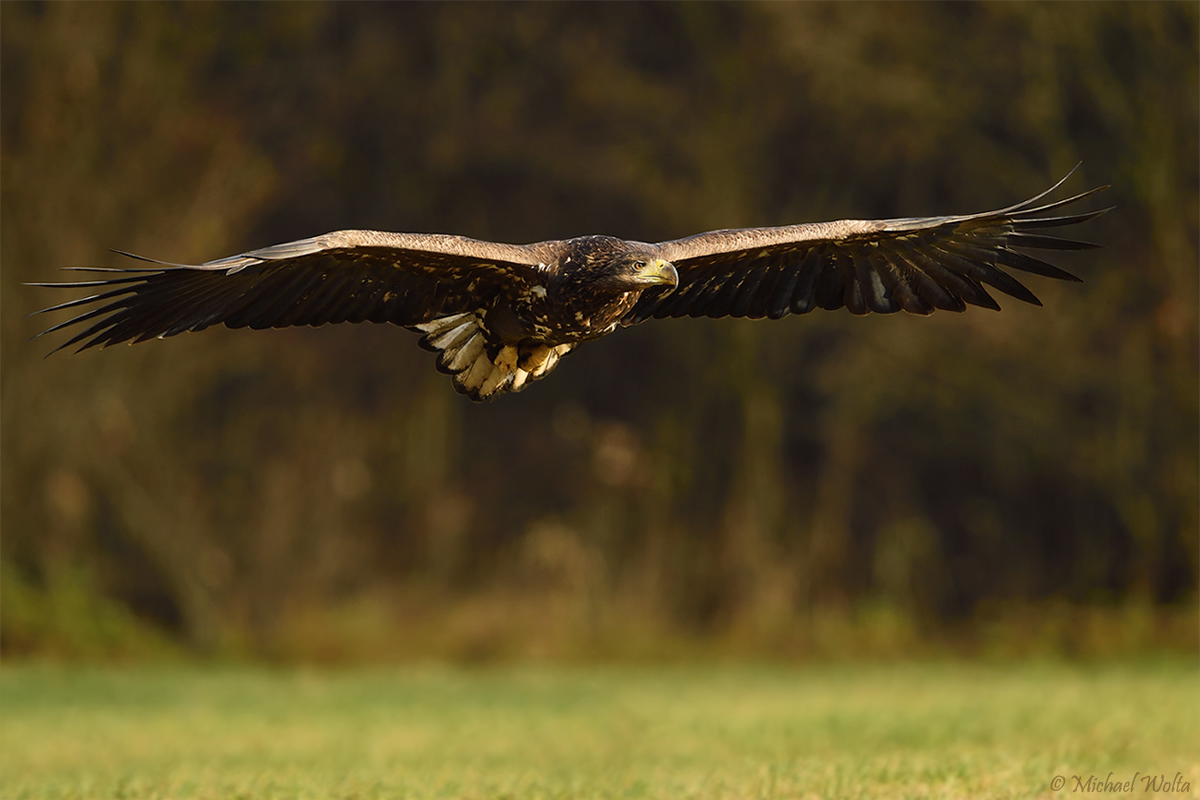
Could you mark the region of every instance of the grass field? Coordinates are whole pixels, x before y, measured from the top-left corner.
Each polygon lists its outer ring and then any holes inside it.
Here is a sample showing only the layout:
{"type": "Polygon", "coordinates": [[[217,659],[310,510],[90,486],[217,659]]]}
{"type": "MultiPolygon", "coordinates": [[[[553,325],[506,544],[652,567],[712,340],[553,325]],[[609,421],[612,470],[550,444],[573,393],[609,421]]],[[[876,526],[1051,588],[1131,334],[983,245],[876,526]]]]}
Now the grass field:
{"type": "Polygon", "coordinates": [[[1132,791],[1088,791],[1074,779],[1122,782],[1148,774],[1174,781],[1160,796],[1200,797],[1200,673],[1193,663],[1173,662],[1106,666],[917,664],[808,666],[425,668],[331,671],[180,667],[100,668],[6,665],[0,672],[0,796],[16,798],[492,798],[986,798],[1155,796],[1139,777],[1132,791]],[[1050,789],[1056,775],[1067,781],[1059,792],[1050,789]]]}

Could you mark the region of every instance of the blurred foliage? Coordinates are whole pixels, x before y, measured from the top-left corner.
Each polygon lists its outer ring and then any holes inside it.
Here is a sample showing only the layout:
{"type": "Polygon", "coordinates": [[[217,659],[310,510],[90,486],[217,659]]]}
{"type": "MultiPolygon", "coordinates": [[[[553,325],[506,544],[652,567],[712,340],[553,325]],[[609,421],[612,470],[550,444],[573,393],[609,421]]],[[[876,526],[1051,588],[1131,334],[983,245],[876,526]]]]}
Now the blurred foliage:
{"type": "Polygon", "coordinates": [[[4,652],[94,652],[52,609],[96,607],[66,616],[148,642],[160,631],[198,651],[309,657],[671,652],[710,643],[735,652],[807,653],[952,640],[978,649],[1049,637],[1050,648],[1194,647],[1198,512],[1197,418],[1198,14],[1195,4],[140,4],[0,3],[3,522],[4,652]],[[1043,189],[1082,160],[1068,191],[1108,182],[1114,211],[1081,231],[1106,249],[1059,258],[1084,285],[1032,284],[1046,305],[918,319],[819,313],[777,322],[655,321],[584,348],[530,392],[481,407],[459,398],[406,331],[369,325],[263,332],[216,330],[133,347],[42,360],[53,341],[26,341],[47,320],[23,315],[63,298],[21,282],[54,279],[58,265],[104,263],[107,246],[190,263],[339,228],[453,232],[510,242],[603,232],[653,242],[713,228],[859,217],[962,213],[1007,205],[1043,189]]]}

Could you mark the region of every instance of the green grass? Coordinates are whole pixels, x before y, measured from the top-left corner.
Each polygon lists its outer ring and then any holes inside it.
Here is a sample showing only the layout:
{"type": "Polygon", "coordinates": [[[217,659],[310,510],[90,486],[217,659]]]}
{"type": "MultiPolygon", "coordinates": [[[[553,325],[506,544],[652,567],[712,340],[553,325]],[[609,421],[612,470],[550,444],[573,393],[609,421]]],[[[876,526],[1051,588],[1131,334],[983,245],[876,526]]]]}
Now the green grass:
{"type": "Polygon", "coordinates": [[[1094,795],[1072,791],[1072,775],[1129,780],[1135,772],[1184,776],[1191,791],[1166,795],[1200,797],[1200,683],[1194,664],[1159,663],[1109,666],[916,664],[791,667],[533,667],[466,670],[447,668],[330,671],[179,667],[85,668],[7,664],[0,673],[0,797],[17,798],[665,798],[1020,798],[1057,795],[1048,787],[1056,774],[1068,778],[1060,797],[1094,795]]]}

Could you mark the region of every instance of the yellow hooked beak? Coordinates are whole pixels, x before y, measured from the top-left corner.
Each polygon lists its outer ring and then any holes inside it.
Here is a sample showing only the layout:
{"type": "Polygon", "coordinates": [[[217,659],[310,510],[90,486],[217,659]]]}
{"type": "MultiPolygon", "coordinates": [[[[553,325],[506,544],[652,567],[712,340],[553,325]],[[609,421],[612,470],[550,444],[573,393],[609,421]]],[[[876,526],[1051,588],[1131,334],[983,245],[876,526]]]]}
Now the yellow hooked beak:
{"type": "Polygon", "coordinates": [[[665,284],[673,288],[677,286],[679,281],[678,272],[674,265],[662,258],[654,259],[636,273],[637,282],[653,285],[665,284]]]}

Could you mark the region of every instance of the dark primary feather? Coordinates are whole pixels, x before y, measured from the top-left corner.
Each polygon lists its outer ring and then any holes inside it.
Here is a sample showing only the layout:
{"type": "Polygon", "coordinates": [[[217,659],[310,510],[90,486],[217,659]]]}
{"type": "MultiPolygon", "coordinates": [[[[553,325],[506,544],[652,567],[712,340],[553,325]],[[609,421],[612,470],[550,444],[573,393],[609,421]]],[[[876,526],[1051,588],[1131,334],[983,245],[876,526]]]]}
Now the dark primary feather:
{"type": "Polygon", "coordinates": [[[1051,218],[1037,215],[1080,201],[1108,187],[1101,187],[1040,207],[1035,204],[1060,185],[1061,181],[1047,191],[1012,207],[974,215],[868,221],[849,220],[771,228],[716,231],[660,244],[663,256],[674,263],[680,276],[676,291],[648,290],[622,322],[627,326],[655,317],[740,317],[777,319],[788,314],[844,307],[853,314],[906,312],[927,315],[935,310],[964,311],[967,305],[1000,308],[985,286],[1039,306],[1036,296],[1006,270],[1018,270],[1057,279],[1077,281],[1078,277],[1016,249],[1075,250],[1096,247],[1089,243],[1034,232],[1092,220],[1109,209],[1051,218]]]}

